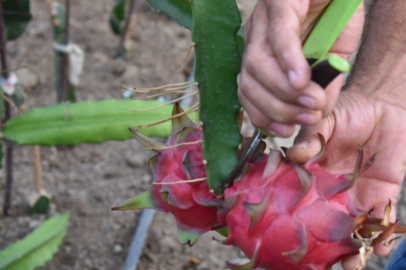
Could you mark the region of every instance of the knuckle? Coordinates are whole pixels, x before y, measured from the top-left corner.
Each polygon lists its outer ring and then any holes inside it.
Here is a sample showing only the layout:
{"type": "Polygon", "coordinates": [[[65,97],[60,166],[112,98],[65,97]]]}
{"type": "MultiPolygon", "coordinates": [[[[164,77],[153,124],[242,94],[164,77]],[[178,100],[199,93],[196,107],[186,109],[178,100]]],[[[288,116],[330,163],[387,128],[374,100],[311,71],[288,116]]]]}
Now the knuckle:
{"type": "Polygon", "coordinates": [[[242,91],[241,86],[240,86],[237,92],[238,97],[240,101],[245,99],[244,94],[243,96],[242,91]]]}
{"type": "Polygon", "coordinates": [[[272,106],[270,106],[267,110],[267,116],[274,119],[277,122],[283,123],[285,124],[290,122],[294,119],[296,115],[295,111],[291,108],[291,106],[282,102],[273,102],[272,106]]]}
{"type": "Polygon", "coordinates": [[[290,137],[294,134],[295,130],[294,128],[292,129],[288,129],[288,131],[284,134],[286,138],[290,137]]]}
{"type": "Polygon", "coordinates": [[[243,93],[241,89],[239,89],[237,93],[238,97],[238,98],[240,102],[243,107],[246,107],[246,103],[247,99],[245,95],[243,93]]]}
{"type": "Polygon", "coordinates": [[[258,114],[256,115],[250,115],[251,123],[255,126],[261,128],[266,126],[269,121],[268,119],[263,116],[263,115],[258,114]]]}
{"type": "Polygon", "coordinates": [[[291,124],[295,123],[296,113],[287,111],[282,109],[278,109],[273,115],[275,120],[283,124],[291,124]]]}
{"type": "Polygon", "coordinates": [[[281,44],[281,50],[279,54],[280,59],[282,59],[284,61],[290,61],[290,60],[294,54],[293,54],[292,50],[289,50],[291,49],[281,44]]]}
{"type": "Polygon", "coordinates": [[[246,75],[241,75],[240,78],[239,82],[239,86],[238,95],[240,99],[244,98],[244,97],[248,91],[250,87],[248,81],[247,83],[247,79],[246,75]]]}
{"type": "Polygon", "coordinates": [[[278,41],[279,39],[284,37],[284,34],[286,34],[286,32],[290,30],[289,25],[286,25],[286,23],[277,18],[275,19],[274,19],[272,23],[271,22],[268,28],[267,34],[271,41],[278,41]]]}
{"type": "Polygon", "coordinates": [[[258,52],[254,52],[252,53],[247,53],[242,64],[242,68],[246,69],[248,71],[255,72],[255,71],[257,68],[259,62],[263,60],[263,55],[261,58],[261,56],[258,52]]]}

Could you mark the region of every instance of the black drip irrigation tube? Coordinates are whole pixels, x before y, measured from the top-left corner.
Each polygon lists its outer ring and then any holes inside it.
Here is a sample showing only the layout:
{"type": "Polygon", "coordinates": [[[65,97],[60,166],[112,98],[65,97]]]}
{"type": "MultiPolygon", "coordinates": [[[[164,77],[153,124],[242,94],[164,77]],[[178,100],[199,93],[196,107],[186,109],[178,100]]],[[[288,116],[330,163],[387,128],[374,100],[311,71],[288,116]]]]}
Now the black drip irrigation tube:
{"type": "MultiPolygon", "coordinates": [[[[152,222],[154,215],[156,211],[152,209],[143,209],[138,221],[137,227],[134,234],[123,266],[120,270],[136,270],[140,258],[145,244],[149,228],[152,222]]],[[[190,106],[191,101],[192,97],[190,97],[183,100],[181,105],[186,106],[190,106]]],[[[193,67],[187,81],[194,81],[194,64],[193,67]]]]}

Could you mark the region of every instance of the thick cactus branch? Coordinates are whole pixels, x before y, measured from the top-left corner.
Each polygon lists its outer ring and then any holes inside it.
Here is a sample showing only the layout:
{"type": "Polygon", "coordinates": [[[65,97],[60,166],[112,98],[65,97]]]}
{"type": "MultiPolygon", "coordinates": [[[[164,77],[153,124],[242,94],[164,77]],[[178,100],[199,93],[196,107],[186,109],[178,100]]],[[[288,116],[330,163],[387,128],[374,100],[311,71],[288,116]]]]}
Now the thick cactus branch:
{"type": "Polygon", "coordinates": [[[237,82],[236,78],[240,68],[240,56],[236,36],[241,24],[240,13],[234,0],[192,0],[193,17],[192,38],[195,45],[195,79],[198,83],[200,98],[200,120],[203,124],[203,156],[206,162],[206,170],[209,187],[217,195],[221,195],[223,191],[221,187],[224,179],[237,163],[237,151],[240,140],[240,133],[237,121],[237,116],[240,110],[237,94],[237,82]]]}

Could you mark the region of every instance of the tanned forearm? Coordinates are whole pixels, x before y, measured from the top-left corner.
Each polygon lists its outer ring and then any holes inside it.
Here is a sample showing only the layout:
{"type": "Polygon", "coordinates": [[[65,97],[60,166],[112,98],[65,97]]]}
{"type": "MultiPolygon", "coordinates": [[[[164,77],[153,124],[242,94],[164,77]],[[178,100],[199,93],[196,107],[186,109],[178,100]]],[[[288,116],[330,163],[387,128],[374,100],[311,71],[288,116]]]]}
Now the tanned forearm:
{"type": "Polygon", "coordinates": [[[346,88],[353,88],[361,90],[365,93],[384,95],[395,99],[401,96],[403,101],[405,99],[406,77],[406,0],[376,0],[373,4],[367,18],[364,31],[363,38],[358,55],[349,79],[346,88]]]}

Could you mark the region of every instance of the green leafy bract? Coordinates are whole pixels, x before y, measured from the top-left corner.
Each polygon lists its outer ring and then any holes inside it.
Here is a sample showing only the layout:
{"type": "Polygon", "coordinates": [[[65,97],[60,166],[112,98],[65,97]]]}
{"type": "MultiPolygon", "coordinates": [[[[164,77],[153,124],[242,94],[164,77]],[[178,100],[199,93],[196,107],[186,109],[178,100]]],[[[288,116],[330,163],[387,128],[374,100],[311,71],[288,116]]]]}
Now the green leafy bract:
{"type": "Polygon", "coordinates": [[[30,4],[29,0],[4,0],[3,3],[3,16],[6,29],[6,36],[7,40],[13,40],[18,38],[24,31],[27,25],[31,19],[30,8],[30,4]]]}
{"type": "MultiPolygon", "coordinates": [[[[128,130],[128,126],[137,129],[137,125],[146,124],[164,119],[171,116],[172,106],[167,106],[154,110],[142,112],[132,112],[128,110],[137,110],[150,108],[161,106],[163,102],[139,100],[135,101],[119,100],[104,100],[102,101],[89,101],[79,102],[72,104],[62,104],[41,108],[34,109],[11,119],[5,125],[3,131],[3,137],[9,140],[14,141],[20,144],[31,145],[43,145],[47,146],[58,145],[74,145],[82,143],[101,143],[108,140],[124,140],[133,138],[133,136],[128,130]]],[[[171,126],[169,121],[161,124],[141,129],[139,132],[146,136],[157,137],[167,137],[171,132],[171,126]]]]}
{"type": "Polygon", "coordinates": [[[69,217],[69,214],[66,214],[54,217],[44,222],[44,223],[23,239],[9,246],[0,252],[0,270],[32,270],[43,265],[52,258],[53,255],[55,254],[65,235],[69,217]]]}

